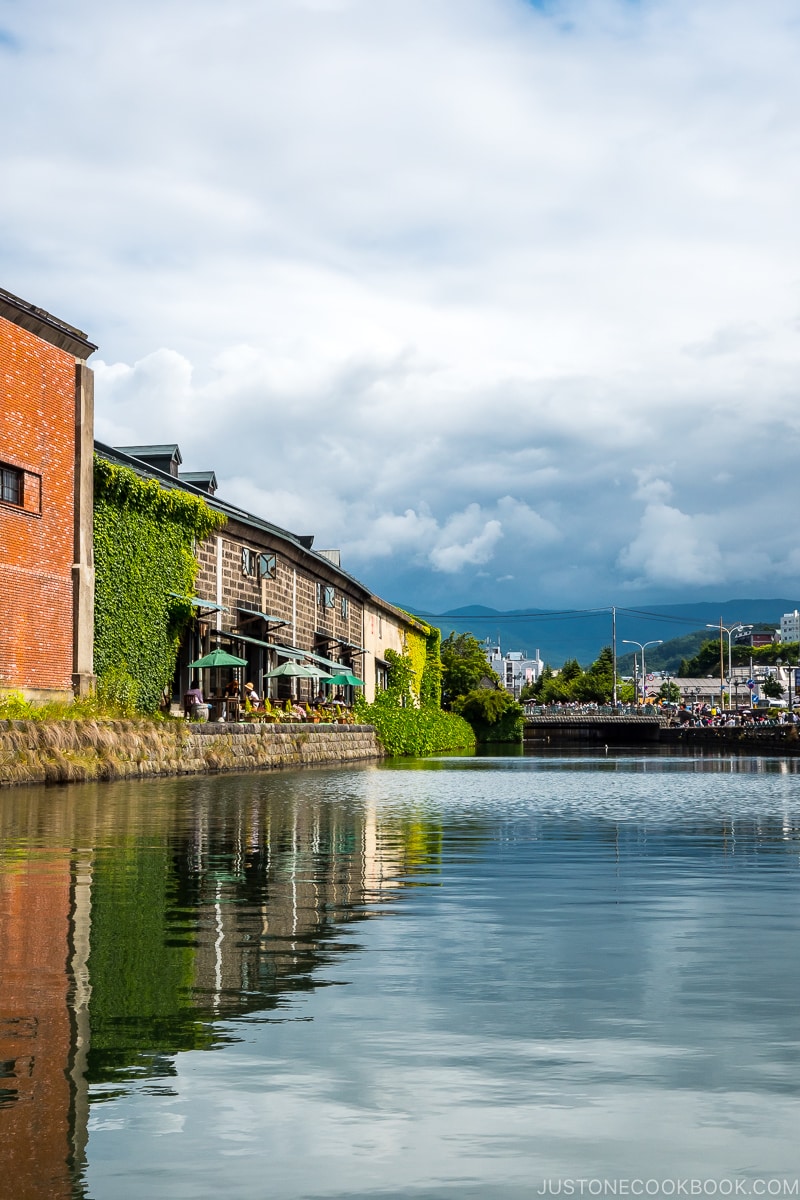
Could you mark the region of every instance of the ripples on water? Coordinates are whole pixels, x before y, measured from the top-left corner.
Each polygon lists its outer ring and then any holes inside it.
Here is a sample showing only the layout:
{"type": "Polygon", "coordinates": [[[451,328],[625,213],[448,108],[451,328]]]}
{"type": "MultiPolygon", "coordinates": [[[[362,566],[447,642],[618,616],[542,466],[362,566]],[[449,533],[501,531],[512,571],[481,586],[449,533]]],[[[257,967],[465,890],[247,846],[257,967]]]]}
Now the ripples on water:
{"type": "Polygon", "coordinates": [[[552,755],[438,759],[358,769],[0,792],[0,936],[0,1135],[15,1196],[154,1197],[355,1197],[518,1198],[551,1193],[582,1177],[609,1191],[622,1178],[659,1181],[667,1195],[674,1180],[797,1179],[800,954],[800,780],[794,760],[552,755]]]}

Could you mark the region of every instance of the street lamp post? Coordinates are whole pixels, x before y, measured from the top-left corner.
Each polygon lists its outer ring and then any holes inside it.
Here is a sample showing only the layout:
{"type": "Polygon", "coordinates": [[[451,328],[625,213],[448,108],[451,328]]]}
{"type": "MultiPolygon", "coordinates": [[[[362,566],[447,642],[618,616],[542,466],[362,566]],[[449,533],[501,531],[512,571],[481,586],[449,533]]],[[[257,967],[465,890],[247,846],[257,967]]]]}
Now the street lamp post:
{"type": "MultiPolygon", "coordinates": [[[[732,666],[732,660],[731,641],[733,633],[742,631],[746,628],[753,628],[740,623],[728,628],[723,626],[721,620],[719,625],[713,624],[707,624],[705,627],[720,631],[720,656],[722,660],[723,649],[722,634],[725,633],[728,639],[728,678],[729,680],[733,677],[732,666]]],[[[720,674],[721,708],[725,709],[722,701],[724,697],[724,693],[722,685],[723,672],[721,669],[720,674]]]]}
{"type": "Polygon", "coordinates": [[[789,713],[793,713],[793,694],[792,685],[793,679],[792,679],[795,669],[794,665],[790,663],[788,669],[788,709],[789,713]]]}
{"type": "Polygon", "coordinates": [[[633,644],[639,647],[641,651],[642,661],[642,692],[643,702],[646,702],[646,676],[645,653],[646,647],[653,645],[661,645],[664,639],[658,639],[649,641],[643,644],[632,639],[622,639],[624,644],[633,644]]]}

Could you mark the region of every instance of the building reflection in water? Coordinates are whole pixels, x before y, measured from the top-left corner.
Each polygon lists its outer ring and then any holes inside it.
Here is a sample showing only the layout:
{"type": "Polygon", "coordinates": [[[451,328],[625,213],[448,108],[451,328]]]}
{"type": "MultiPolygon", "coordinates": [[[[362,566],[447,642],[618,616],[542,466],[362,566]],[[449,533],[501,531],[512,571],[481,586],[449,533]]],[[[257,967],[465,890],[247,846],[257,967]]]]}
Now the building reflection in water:
{"type": "Polygon", "coordinates": [[[89,982],[87,966],[91,917],[91,865],[86,855],[56,846],[23,848],[4,835],[0,889],[0,947],[2,951],[2,974],[0,978],[0,1130],[4,1176],[13,1182],[13,1194],[19,1200],[74,1196],[73,1184],[84,1164],[88,1118],[88,1090],[85,1061],[89,1037],[89,982]]]}
{"type": "Polygon", "coordinates": [[[346,927],[386,909],[408,872],[438,859],[441,831],[422,820],[392,819],[380,824],[375,810],[366,804],[326,802],[322,787],[311,797],[294,776],[264,777],[79,788],[59,792],[36,789],[4,792],[0,800],[0,937],[3,965],[0,980],[0,1127],[6,1171],[13,1177],[15,1199],[80,1196],[87,1141],[89,1102],[98,1103],[144,1078],[166,1087],[180,1050],[209,1048],[232,1035],[217,1019],[284,1008],[292,995],[324,983],[324,969],[353,944],[346,927]]]}
{"type": "MultiPolygon", "coordinates": [[[[443,831],[433,811],[385,805],[392,772],[376,771],[348,794],[348,772],[188,780],[0,793],[0,1145],[16,1200],[81,1196],[91,1104],[100,1112],[104,1102],[135,1086],[162,1092],[171,1088],[176,1056],[183,1050],[211,1048],[237,1036],[236,1018],[282,1019],[304,993],[342,976],[345,954],[354,948],[360,921],[384,916],[409,887],[438,881],[443,861],[443,831]]],[[[787,809],[784,813],[694,820],[692,846],[701,853],[772,855],[797,843],[797,817],[787,809]]],[[[505,827],[466,808],[448,816],[448,854],[463,852],[479,840],[503,841],[505,827]]],[[[620,857],[620,839],[637,838],[639,827],[607,820],[571,826],[571,834],[607,843],[607,855],[620,857]]],[[[658,854],[686,856],[687,841],[665,827],[658,854]]],[[[538,836],[550,819],[539,813],[525,837],[538,836]]]]}

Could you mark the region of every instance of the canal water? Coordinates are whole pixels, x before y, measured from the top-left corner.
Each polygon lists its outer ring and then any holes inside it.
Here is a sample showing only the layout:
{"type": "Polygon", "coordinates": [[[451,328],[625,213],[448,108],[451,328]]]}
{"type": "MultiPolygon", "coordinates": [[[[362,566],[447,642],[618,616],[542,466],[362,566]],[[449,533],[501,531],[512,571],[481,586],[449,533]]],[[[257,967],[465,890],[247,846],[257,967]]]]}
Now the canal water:
{"type": "Polygon", "coordinates": [[[458,757],[339,769],[0,792],[0,1195],[101,1200],[282,1200],[292,1198],[515,1200],[540,1195],[797,1195],[800,1172],[800,778],[796,761],[621,753],[458,757]]]}

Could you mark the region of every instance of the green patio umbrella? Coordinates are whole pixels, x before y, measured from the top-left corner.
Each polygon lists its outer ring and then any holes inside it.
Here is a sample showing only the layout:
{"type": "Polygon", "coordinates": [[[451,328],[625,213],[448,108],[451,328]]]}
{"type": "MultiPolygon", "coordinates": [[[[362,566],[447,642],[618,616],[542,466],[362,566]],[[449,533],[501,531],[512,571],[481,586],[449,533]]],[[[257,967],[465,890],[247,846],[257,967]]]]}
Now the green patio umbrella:
{"type": "Polygon", "coordinates": [[[309,679],[317,677],[314,671],[294,661],[287,661],[280,666],[266,673],[264,678],[268,679],[286,677],[308,678],[309,679]]]}
{"type": "Polygon", "coordinates": [[[321,681],[328,682],[333,678],[330,674],[318,666],[314,665],[303,664],[308,672],[315,678],[321,681]]]}
{"type": "Polygon", "coordinates": [[[358,678],[351,673],[343,673],[332,676],[328,681],[331,686],[353,686],[364,687],[364,681],[358,678]]]}
{"type": "Polygon", "coordinates": [[[247,660],[233,655],[220,648],[216,648],[208,654],[189,664],[190,669],[196,669],[222,667],[247,666],[247,660]]]}

